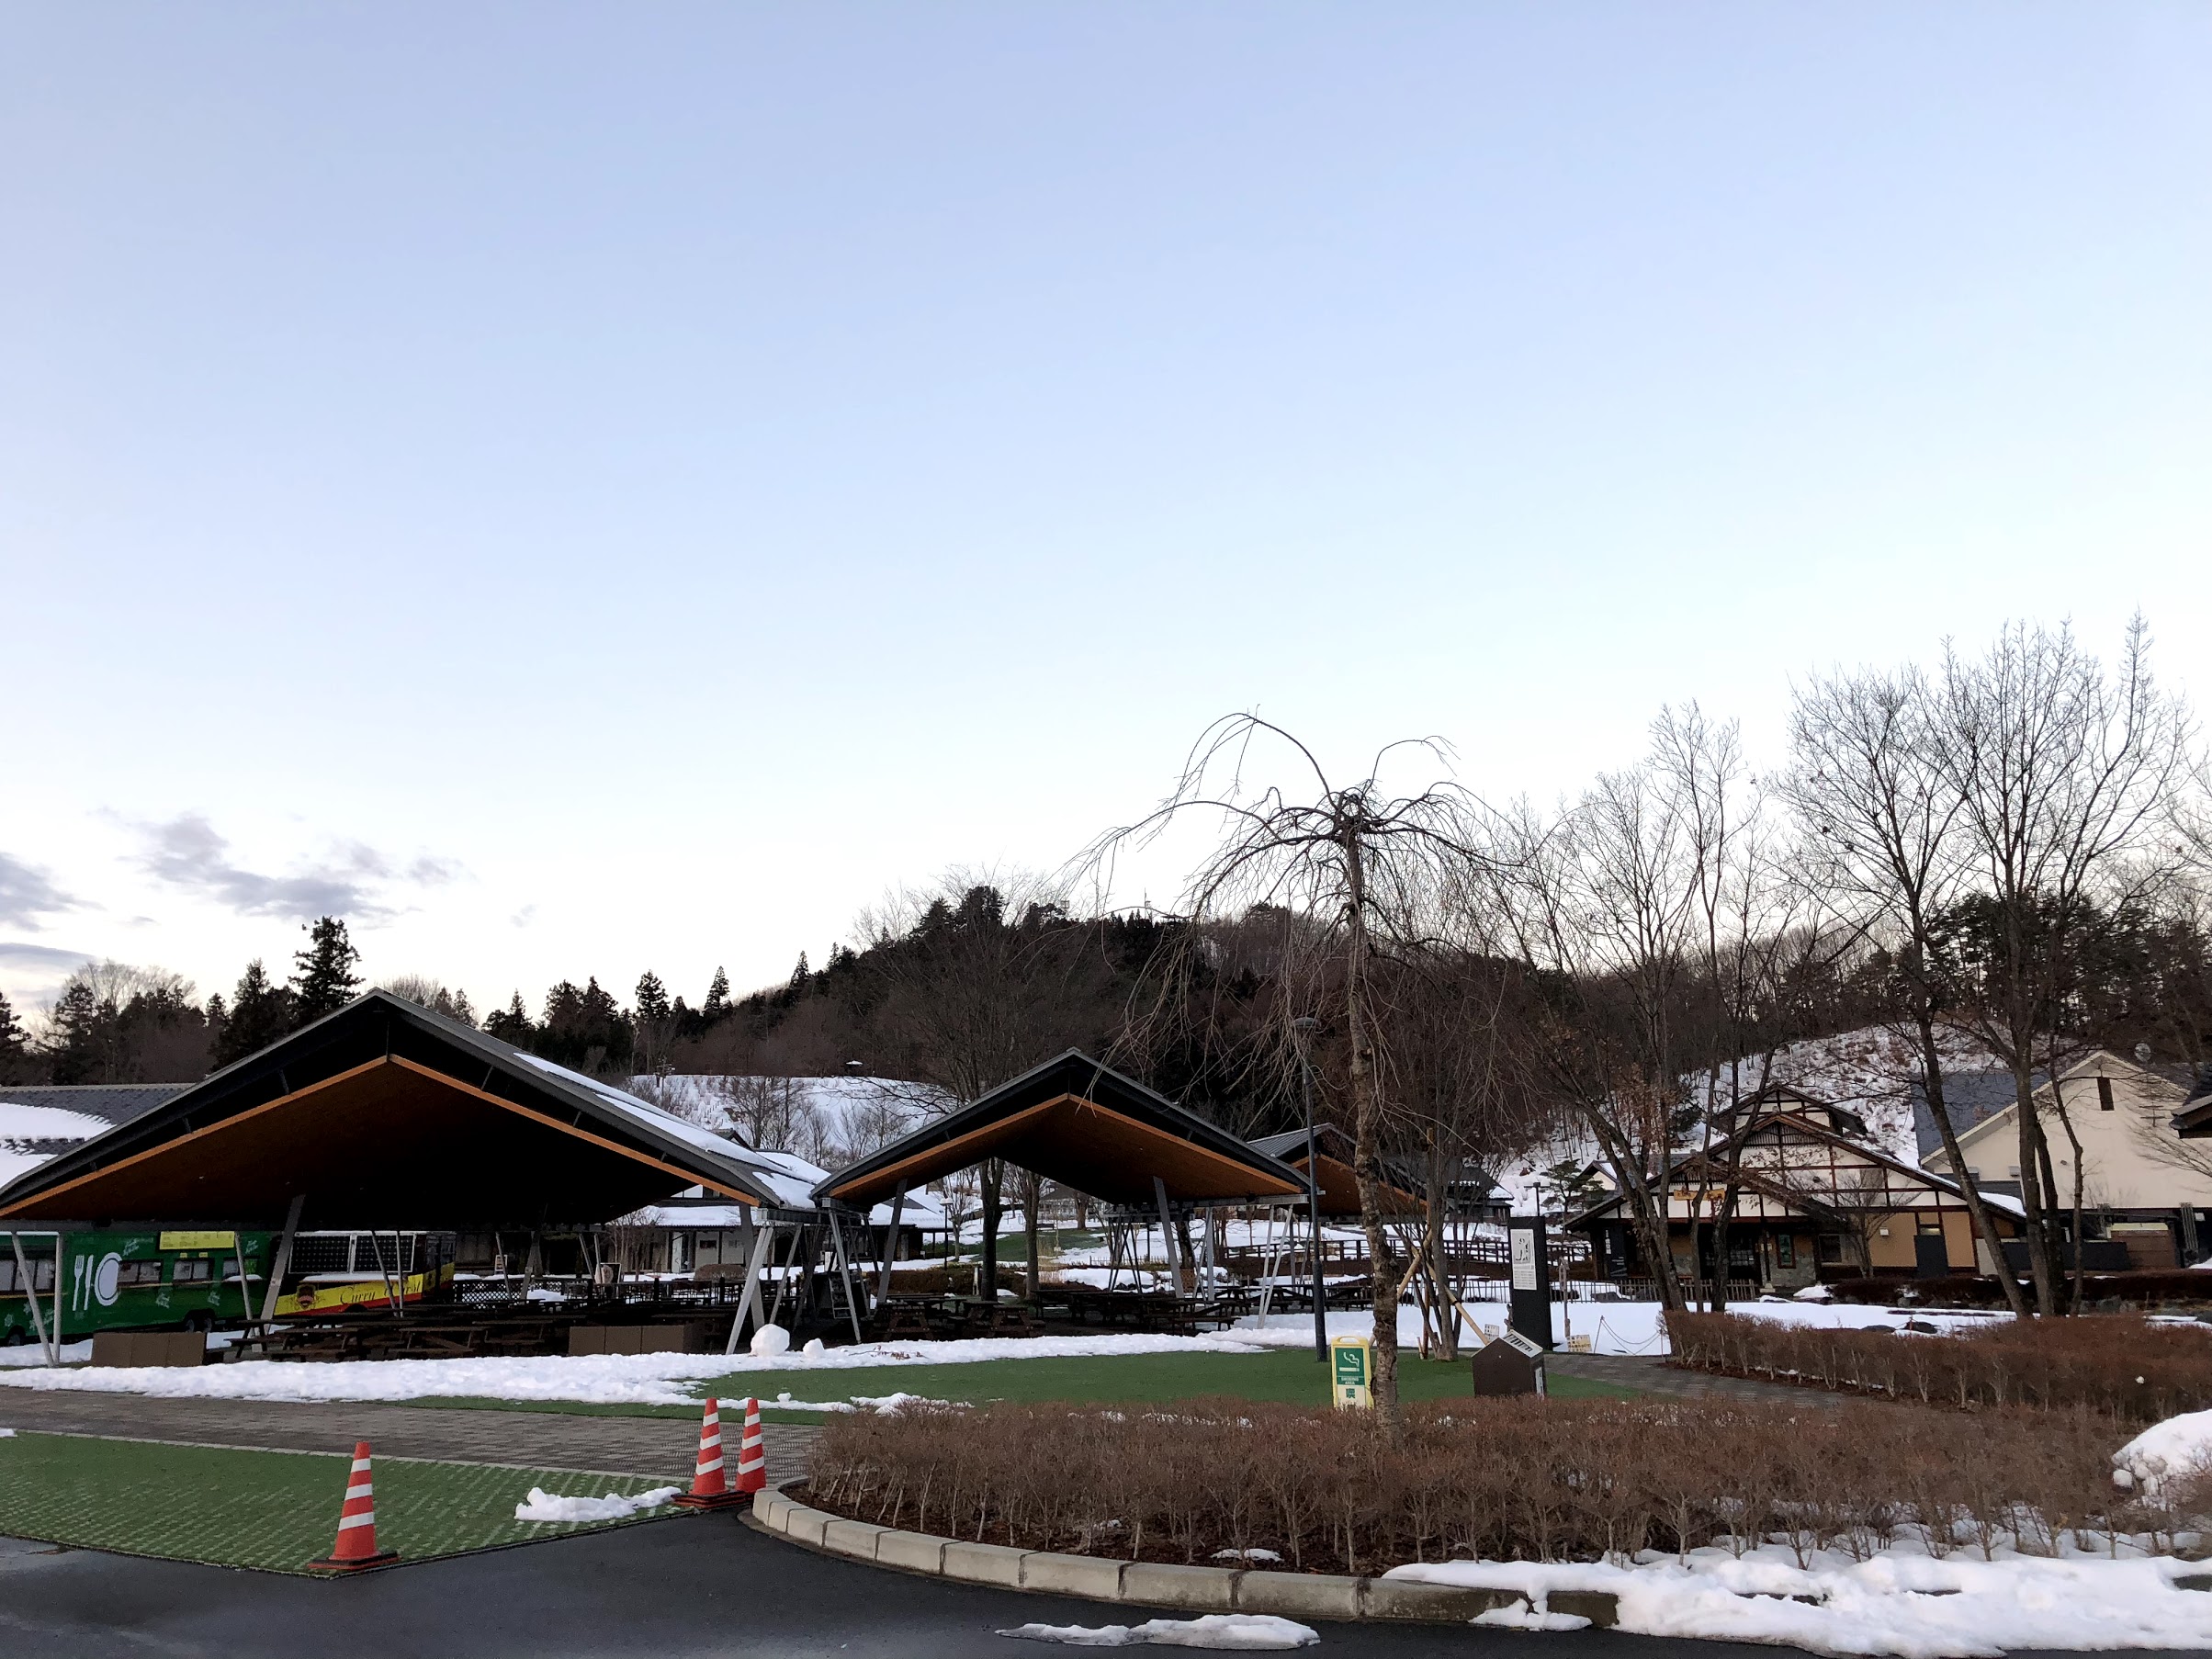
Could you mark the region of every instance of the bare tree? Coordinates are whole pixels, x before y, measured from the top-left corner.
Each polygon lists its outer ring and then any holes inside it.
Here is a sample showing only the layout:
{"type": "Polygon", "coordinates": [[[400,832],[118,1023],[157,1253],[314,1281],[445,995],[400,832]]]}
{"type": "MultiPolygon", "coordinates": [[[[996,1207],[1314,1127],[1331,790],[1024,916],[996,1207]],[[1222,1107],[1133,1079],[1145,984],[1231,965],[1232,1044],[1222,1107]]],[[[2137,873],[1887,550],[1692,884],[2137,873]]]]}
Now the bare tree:
{"type": "Polygon", "coordinates": [[[1884,948],[1890,964],[1887,984],[1917,1054],[1924,1095],[1976,1230],[2014,1315],[2027,1316],[2027,1300],[2004,1264],[2001,1234],[1962,1154],[1946,1100],[1942,1029],[1948,988],[1937,951],[1938,926],[1960,895],[1967,870],[1957,829],[1963,804],[1939,762],[1932,690],[1917,669],[1817,676],[1796,694],[1790,717],[1791,762],[1780,791],[1799,821],[1804,870],[1822,905],[1846,926],[1862,931],[1884,948]]]}
{"type": "Polygon", "coordinates": [[[1353,1166],[1371,1272],[1375,1405],[1379,1422],[1394,1439],[1401,1432],[1397,1380],[1397,1307],[1415,1259],[1397,1247],[1390,1225],[1383,1157],[1396,1013],[1377,959],[1418,950],[1437,936],[1441,895],[1483,856],[1477,850],[1473,798],[1455,784],[1439,781],[1413,795],[1393,796],[1381,780],[1383,768],[1402,748],[1442,764],[1448,750],[1435,739],[1386,746],[1355,781],[1340,782],[1295,737],[1254,715],[1236,715],[1214,722],[1194,744],[1173,792],[1152,815],[1100,838],[1083,862],[1110,891],[1118,855],[1156,840],[1169,824],[1194,813],[1218,819],[1223,839],[1186,886],[1179,908],[1191,923],[1190,948],[1203,949],[1205,924],[1237,920],[1264,906],[1290,913],[1299,924],[1287,929],[1277,1052],[1288,1060],[1294,1053],[1290,1019],[1320,1010],[1301,1005],[1318,991],[1329,995],[1337,1028],[1318,1057],[1349,1104],[1354,1145],[1353,1166]],[[1246,782],[1255,743],[1282,753],[1300,780],[1296,792],[1246,782]]]}
{"type": "Polygon", "coordinates": [[[1971,661],[1948,649],[1936,697],[1936,762],[1953,798],[1971,896],[1952,912],[1957,1017],[1998,1055],[2014,1076],[2029,1263],[2042,1315],[2060,1311],[2048,1149],[2035,1085],[2038,1064],[2056,1068],[2064,1056],[2055,1047],[2076,949],[2100,906],[2112,909],[2157,882],[2172,855],[2159,835],[2189,773],[2192,728],[2184,702],[2158,688],[2150,668],[2148,629],[2139,615],[2130,625],[2114,673],[2081,648],[2069,628],[2007,627],[1984,657],[1971,661]]]}

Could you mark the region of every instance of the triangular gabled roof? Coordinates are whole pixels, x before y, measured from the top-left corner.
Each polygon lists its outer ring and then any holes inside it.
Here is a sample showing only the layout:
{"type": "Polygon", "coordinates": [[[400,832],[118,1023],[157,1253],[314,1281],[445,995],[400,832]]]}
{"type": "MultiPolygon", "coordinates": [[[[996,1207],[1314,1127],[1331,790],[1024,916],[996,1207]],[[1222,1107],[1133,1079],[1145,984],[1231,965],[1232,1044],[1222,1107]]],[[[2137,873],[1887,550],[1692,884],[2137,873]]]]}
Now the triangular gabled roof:
{"type": "Polygon", "coordinates": [[[218,1219],[248,1223],[282,1219],[293,1194],[305,1194],[310,1224],[367,1225],[605,1221],[696,1184],[747,1204],[810,1207],[805,1183],[778,1176],[744,1147],[631,1096],[381,990],[373,990],[137,1117],[64,1152],[0,1189],[0,1220],[218,1219]]]}
{"type": "MultiPolygon", "coordinates": [[[[1817,1123],[1800,1109],[1804,1104],[1825,1108],[1828,1104],[1793,1089],[1787,1091],[1789,1100],[1756,1114],[1742,1127],[1715,1144],[1710,1152],[1702,1149],[1681,1154],[1670,1159],[1658,1184],[1663,1189],[1671,1188],[1676,1176],[1689,1167],[1722,1154],[1736,1142],[1746,1140],[1771,1125],[1785,1124],[1798,1133],[1830,1144],[1933,1190],[1963,1200],[1963,1192],[1956,1181],[1893,1157],[1878,1147],[1817,1123]]],[[[1615,1191],[1561,1224],[1571,1228],[1599,1218],[1625,1203],[1628,1194],[1615,1191]]],[[[1984,1190],[1981,1195],[1984,1204],[2016,1214],[2014,1202],[1984,1190]]],[[[1809,1205],[1818,1204],[1817,1193],[1778,1193],[1786,1202],[1799,1198],[1809,1205]]]]}
{"type": "Polygon", "coordinates": [[[1111,1203],[1150,1205],[1157,1176],[1171,1201],[1201,1202],[1304,1195],[1305,1182],[1297,1172],[1165,1097],[1075,1049],[1070,1050],[996,1088],[971,1104],[911,1132],[818,1183],[815,1196],[852,1204],[872,1204],[989,1158],[1000,1158],[1111,1203]]]}

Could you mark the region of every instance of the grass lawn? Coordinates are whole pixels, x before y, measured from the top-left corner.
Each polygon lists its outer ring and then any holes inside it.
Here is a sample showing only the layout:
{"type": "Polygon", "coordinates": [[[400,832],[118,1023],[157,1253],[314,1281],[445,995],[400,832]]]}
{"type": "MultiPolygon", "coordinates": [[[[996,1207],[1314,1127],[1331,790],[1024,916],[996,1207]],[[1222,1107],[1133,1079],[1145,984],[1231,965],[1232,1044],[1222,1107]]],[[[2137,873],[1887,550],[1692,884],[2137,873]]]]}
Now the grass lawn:
{"type": "MultiPolygon", "coordinates": [[[[1251,1354],[1202,1352],[1013,1360],[962,1363],[742,1372],[700,1384],[698,1393],[717,1394],[730,1421],[730,1403],[756,1394],[765,1403],[786,1392],[796,1401],[825,1403],[904,1393],[975,1404],[994,1400],[1162,1404],[1209,1396],[1228,1396],[1250,1401],[1322,1405],[1328,1404],[1327,1369],[1306,1349],[1281,1349],[1251,1354]]],[[[1400,1356],[1401,1396],[1415,1401],[1468,1397],[1471,1384],[1467,1361],[1446,1363],[1400,1356]]],[[[422,1401],[423,1405],[672,1416],[695,1416],[695,1407],[448,1399],[422,1401]]],[[[1633,1391],[1554,1373],[1552,1393],[1562,1398],[1629,1398],[1633,1391]]],[[[764,1411],[770,1421],[818,1421],[819,1414],[764,1411]]]]}
{"type": "MultiPolygon", "coordinates": [[[[351,1460],[341,1456],[207,1448],[21,1431],[0,1441],[0,1534],[129,1553],[284,1572],[299,1572],[332,1546],[351,1460]]],[[[644,1491],[655,1484],[643,1479],[379,1458],[375,1464],[378,1544],[416,1561],[589,1529],[592,1524],[517,1522],[513,1512],[534,1486],[572,1496],[644,1491]]]]}

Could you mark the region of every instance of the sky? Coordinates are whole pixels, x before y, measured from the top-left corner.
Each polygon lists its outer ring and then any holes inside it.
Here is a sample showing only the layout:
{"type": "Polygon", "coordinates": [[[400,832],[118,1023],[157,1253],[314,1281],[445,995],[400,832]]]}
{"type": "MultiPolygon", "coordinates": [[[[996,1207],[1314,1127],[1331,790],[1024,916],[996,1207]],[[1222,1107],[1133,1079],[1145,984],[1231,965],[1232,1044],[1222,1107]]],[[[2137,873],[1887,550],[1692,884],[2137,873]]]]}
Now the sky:
{"type": "MultiPolygon", "coordinates": [[[[592,974],[625,993],[649,967],[695,1003],[717,965],[743,989],[852,935],[861,911],[952,866],[1047,869],[1157,803],[1211,719],[1258,709],[1348,774],[1388,739],[1439,733],[1472,789],[1548,799],[1634,757],[1663,704],[1741,718],[1754,760],[1778,759],[1790,687],[1810,672],[1984,642],[2007,618],[2072,622],[2107,651],[2140,607],[2170,681],[2212,696],[2212,10],[2196,4],[1528,5],[383,5],[59,7],[0,0],[0,991],[29,1009],[88,955],[163,966],[226,990],[249,957],[288,958],[312,915],[347,915],[371,977],[430,974],[487,1003],[592,974]]],[[[1180,872],[1164,849],[1121,896],[1170,898],[1180,872]]]]}

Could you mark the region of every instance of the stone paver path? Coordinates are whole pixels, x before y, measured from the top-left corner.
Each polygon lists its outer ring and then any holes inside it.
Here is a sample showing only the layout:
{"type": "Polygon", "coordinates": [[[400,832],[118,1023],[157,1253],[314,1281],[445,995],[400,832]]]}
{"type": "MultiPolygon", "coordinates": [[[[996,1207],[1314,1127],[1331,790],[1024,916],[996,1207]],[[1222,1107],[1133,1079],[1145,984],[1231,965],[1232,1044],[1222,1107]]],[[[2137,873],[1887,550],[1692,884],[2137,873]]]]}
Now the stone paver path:
{"type": "MultiPolygon", "coordinates": [[[[0,1388],[0,1428],[254,1449],[344,1452],[362,1439],[387,1456],[688,1480],[695,1456],[699,1426],[696,1419],[588,1415],[546,1411],[424,1407],[375,1403],[299,1403],[149,1396],[0,1388]]],[[[816,1431],[811,1426],[763,1424],[769,1479],[778,1483],[805,1473],[805,1451],[816,1431]]],[[[726,1402],[722,1421],[726,1455],[732,1462],[742,1427],[742,1402],[733,1418],[726,1402]]]]}

